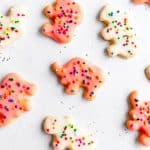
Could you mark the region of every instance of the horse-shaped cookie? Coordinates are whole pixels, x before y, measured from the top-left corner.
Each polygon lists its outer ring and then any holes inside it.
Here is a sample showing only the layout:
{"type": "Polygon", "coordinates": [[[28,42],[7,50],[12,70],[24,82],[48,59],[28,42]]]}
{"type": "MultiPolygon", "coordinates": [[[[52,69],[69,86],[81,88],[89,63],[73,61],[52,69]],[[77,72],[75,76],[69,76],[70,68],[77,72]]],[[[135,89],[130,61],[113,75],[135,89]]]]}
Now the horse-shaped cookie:
{"type": "Polygon", "coordinates": [[[67,63],[63,65],[59,65],[61,64],[58,62],[53,63],[51,66],[53,70],[60,79],[60,82],[65,86],[65,90],[67,94],[75,94],[79,92],[80,87],[84,88],[84,96],[87,100],[91,100],[95,98],[96,94],[96,90],[101,86],[104,81],[104,79],[103,74],[101,69],[93,65],[92,65],[85,60],[81,58],[73,58],[67,63]]]}
{"type": "Polygon", "coordinates": [[[90,133],[85,130],[82,130],[76,126],[72,120],[68,117],[57,117],[51,116],[47,118],[46,118],[44,122],[44,131],[48,134],[53,136],[52,145],[54,150],[94,150],[95,144],[93,136],[94,135],[90,133]]]}
{"type": "Polygon", "coordinates": [[[3,80],[0,84],[0,126],[4,126],[8,124],[17,117],[23,112],[31,110],[30,109],[30,102],[27,97],[33,95],[35,90],[35,86],[32,84],[24,80],[18,75],[14,73],[9,73],[3,80]]]}
{"type": "Polygon", "coordinates": [[[150,146],[150,101],[140,102],[137,98],[137,93],[138,92],[134,91],[130,94],[129,99],[129,100],[131,104],[131,109],[129,113],[129,117],[130,117],[128,121],[127,120],[127,125],[128,129],[132,130],[133,131],[139,131],[139,142],[144,145],[146,146],[150,146]]]}

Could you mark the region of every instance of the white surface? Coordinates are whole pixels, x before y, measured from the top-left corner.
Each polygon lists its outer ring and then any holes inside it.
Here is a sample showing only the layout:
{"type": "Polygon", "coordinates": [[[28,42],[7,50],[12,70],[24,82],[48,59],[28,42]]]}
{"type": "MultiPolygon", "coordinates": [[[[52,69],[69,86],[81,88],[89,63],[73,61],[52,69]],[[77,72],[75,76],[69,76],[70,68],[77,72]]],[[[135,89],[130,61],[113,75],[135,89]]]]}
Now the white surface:
{"type": "Polygon", "coordinates": [[[1,77],[10,72],[20,72],[25,79],[36,83],[37,87],[37,94],[32,98],[33,108],[31,112],[24,114],[10,125],[0,129],[0,150],[50,150],[50,137],[45,134],[41,129],[41,125],[43,118],[49,115],[67,115],[71,116],[84,127],[88,128],[94,132],[97,140],[97,150],[140,150],[143,148],[135,142],[137,134],[133,132],[127,132],[124,125],[128,108],[127,97],[130,92],[135,89],[139,90],[140,97],[150,99],[150,84],[146,79],[143,72],[144,68],[150,63],[150,27],[150,7],[145,5],[137,6],[133,5],[129,0],[81,0],[83,1],[78,0],[82,6],[85,13],[83,23],[76,29],[76,35],[70,44],[64,45],[60,45],[45,37],[40,34],[39,30],[41,26],[47,19],[42,14],[42,10],[45,5],[53,2],[53,0],[1,0],[0,5],[0,11],[5,14],[8,8],[16,4],[21,4],[27,6],[30,14],[29,17],[27,33],[20,39],[8,47],[0,57],[0,77],[1,77]],[[139,48],[136,57],[132,59],[126,60],[118,58],[109,58],[104,53],[104,49],[107,47],[108,43],[102,40],[98,35],[103,26],[96,18],[102,6],[108,2],[125,9],[132,9],[139,41],[139,48]],[[52,62],[56,60],[60,60],[63,63],[75,56],[79,56],[85,58],[103,68],[107,77],[105,83],[97,94],[97,98],[92,102],[88,102],[81,98],[81,93],[75,96],[69,96],[63,93],[63,87],[58,83],[54,74],[50,71],[49,67],[52,62]],[[3,60],[4,56],[7,59],[3,60]],[[10,57],[9,61],[6,60],[10,57]]]}

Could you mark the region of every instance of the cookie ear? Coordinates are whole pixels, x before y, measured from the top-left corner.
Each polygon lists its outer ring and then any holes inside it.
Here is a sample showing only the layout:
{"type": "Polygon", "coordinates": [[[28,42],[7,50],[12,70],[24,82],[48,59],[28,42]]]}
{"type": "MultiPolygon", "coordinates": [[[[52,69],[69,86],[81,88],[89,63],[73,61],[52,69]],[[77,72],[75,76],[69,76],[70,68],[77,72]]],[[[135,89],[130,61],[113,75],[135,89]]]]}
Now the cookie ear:
{"type": "Polygon", "coordinates": [[[137,101],[139,100],[136,99],[137,95],[137,91],[134,91],[130,93],[129,98],[130,103],[134,109],[135,106],[136,108],[137,101]]]}

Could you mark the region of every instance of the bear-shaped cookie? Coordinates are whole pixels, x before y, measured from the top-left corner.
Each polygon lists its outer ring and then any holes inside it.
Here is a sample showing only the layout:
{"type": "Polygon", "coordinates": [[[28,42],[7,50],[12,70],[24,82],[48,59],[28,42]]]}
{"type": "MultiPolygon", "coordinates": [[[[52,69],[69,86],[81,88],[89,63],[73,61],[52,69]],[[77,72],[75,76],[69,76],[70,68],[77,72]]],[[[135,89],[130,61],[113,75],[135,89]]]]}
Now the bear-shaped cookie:
{"type": "Polygon", "coordinates": [[[150,5],[150,0],[133,0],[134,3],[139,4],[145,3],[149,5],[150,5]]]}
{"type": "Polygon", "coordinates": [[[18,38],[23,34],[25,26],[25,22],[27,13],[25,8],[21,6],[14,6],[16,7],[12,7],[9,11],[8,16],[6,16],[0,15],[0,49],[4,48],[18,38]]]}
{"type": "Polygon", "coordinates": [[[51,117],[47,117],[44,122],[44,129],[45,133],[46,133],[53,136],[52,145],[53,149],[56,150],[94,150],[95,148],[95,143],[94,138],[92,133],[89,133],[89,131],[81,129],[73,122],[71,118],[67,117],[61,117],[49,116],[51,117]]]}
{"type": "Polygon", "coordinates": [[[138,138],[140,143],[146,146],[150,146],[150,101],[148,101],[140,102],[137,98],[137,93],[138,92],[134,91],[130,93],[129,100],[131,104],[131,110],[129,112],[129,120],[127,122],[127,128],[133,131],[139,131],[139,138],[138,138]]]}
{"type": "Polygon", "coordinates": [[[102,70],[96,66],[93,65],[89,63],[85,60],[81,58],[72,58],[69,62],[63,65],[62,65],[58,62],[56,62],[51,65],[52,69],[60,79],[61,85],[62,83],[65,87],[65,90],[67,94],[71,94],[73,95],[79,92],[80,87],[84,88],[84,98],[88,100],[91,100],[95,98],[96,94],[96,90],[101,86],[104,81],[102,70]]]}
{"type": "Polygon", "coordinates": [[[136,34],[135,34],[133,26],[131,24],[131,20],[127,12],[122,11],[118,9],[113,8],[111,5],[106,5],[102,10],[100,14],[100,21],[104,23],[106,26],[101,32],[102,37],[107,41],[111,42],[110,43],[110,45],[107,49],[107,52],[110,57],[119,56],[126,58],[129,58],[134,56],[137,48],[136,39],[136,34]]]}
{"type": "Polygon", "coordinates": [[[44,10],[44,14],[50,19],[52,20],[52,23],[47,23],[43,25],[41,30],[44,35],[51,38],[57,42],[60,43],[67,43],[71,41],[74,31],[77,25],[79,25],[82,21],[83,15],[82,11],[80,7],[75,1],[71,0],[56,0],[56,3],[52,6],[53,5],[48,5],[44,10]]]}
{"type": "Polygon", "coordinates": [[[8,124],[17,117],[23,112],[31,110],[30,109],[30,102],[27,97],[33,95],[35,90],[35,86],[32,84],[24,80],[17,74],[13,73],[9,73],[9,75],[8,73],[0,84],[0,126],[4,126],[8,124]]]}

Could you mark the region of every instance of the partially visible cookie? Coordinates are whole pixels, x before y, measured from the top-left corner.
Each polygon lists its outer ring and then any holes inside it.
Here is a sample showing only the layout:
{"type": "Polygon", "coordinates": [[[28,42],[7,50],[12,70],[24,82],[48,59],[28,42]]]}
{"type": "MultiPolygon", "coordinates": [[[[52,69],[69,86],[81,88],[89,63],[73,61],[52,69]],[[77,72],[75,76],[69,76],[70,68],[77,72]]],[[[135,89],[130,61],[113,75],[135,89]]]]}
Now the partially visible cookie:
{"type": "Polygon", "coordinates": [[[149,5],[150,5],[150,0],[133,0],[134,3],[139,4],[145,3],[149,5]]]}
{"type": "Polygon", "coordinates": [[[129,99],[131,106],[131,110],[129,112],[129,120],[127,122],[127,128],[133,131],[138,131],[139,133],[139,137],[138,139],[140,143],[146,146],[150,146],[150,101],[148,101],[140,102],[137,98],[137,93],[138,92],[134,91],[130,93],[129,99]]]}
{"type": "Polygon", "coordinates": [[[51,116],[46,118],[43,124],[43,126],[45,133],[49,134],[49,135],[53,136],[52,145],[53,149],[56,150],[94,150],[95,148],[95,141],[92,133],[89,133],[88,131],[81,129],[73,122],[71,118],[67,117],[59,117],[51,116]]]}
{"type": "Polygon", "coordinates": [[[21,113],[25,112],[30,110],[30,101],[28,100],[28,96],[32,96],[35,92],[35,85],[32,84],[24,80],[17,74],[13,73],[8,73],[10,74],[6,75],[2,82],[0,84],[0,126],[4,126],[8,124],[17,117],[21,115],[21,113]]]}
{"type": "Polygon", "coordinates": [[[150,65],[148,66],[147,66],[145,70],[145,74],[148,80],[150,80],[150,65]]]}
{"type": "Polygon", "coordinates": [[[81,58],[74,58],[67,62],[66,64],[62,65],[58,62],[54,62],[51,66],[52,69],[60,79],[61,85],[62,83],[65,87],[65,90],[67,94],[70,94],[72,95],[77,94],[81,86],[84,90],[84,98],[88,100],[92,100],[95,98],[96,94],[96,90],[103,84],[104,80],[103,74],[101,69],[91,64],[85,60],[81,58]]]}
{"type": "Polygon", "coordinates": [[[105,5],[107,6],[104,6],[100,14],[100,21],[104,23],[106,26],[101,32],[102,37],[107,41],[111,42],[110,43],[110,45],[107,49],[107,52],[110,57],[119,56],[126,58],[129,58],[134,56],[136,52],[137,46],[136,39],[136,35],[133,26],[132,27],[130,16],[127,12],[114,8],[110,5],[105,5]]]}
{"type": "Polygon", "coordinates": [[[44,35],[54,40],[59,43],[66,43],[70,42],[74,33],[75,28],[82,22],[83,14],[83,13],[79,5],[73,0],[56,0],[56,3],[53,5],[49,5],[45,7],[44,12],[44,14],[53,22],[47,23],[46,23],[43,25],[41,30],[44,35]]]}
{"type": "Polygon", "coordinates": [[[27,11],[24,7],[18,6],[14,6],[16,7],[12,7],[9,11],[8,16],[6,16],[0,15],[0,49],[4,48],[18,38],[24,33],[25,22],[27,13],[27,11]]]}

